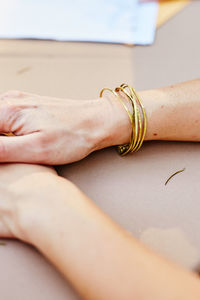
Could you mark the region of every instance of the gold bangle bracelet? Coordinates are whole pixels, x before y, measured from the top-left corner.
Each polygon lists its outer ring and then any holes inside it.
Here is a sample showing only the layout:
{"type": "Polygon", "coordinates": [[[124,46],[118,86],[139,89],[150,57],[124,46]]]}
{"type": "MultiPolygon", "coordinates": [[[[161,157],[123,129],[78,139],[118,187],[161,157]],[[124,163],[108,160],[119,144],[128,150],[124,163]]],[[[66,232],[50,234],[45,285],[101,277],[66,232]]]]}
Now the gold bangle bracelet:
{"type": "Polygon", "coordinates": [[[104,91],[108,91],[114,94],[116,97],[121,103],[127,112],[131,122],[131,134],[130,143],[128,144],[121,145],[117,146],[118,153],[123,156],[131,152],[135,152],[139,150],[141,147],[143,143],[145,137],[147,126],[147,121],[145,109],[139,96],[136,92],[130,85],[122,83],[119,87],[117,87],[113,90],[109,88],[106,88],[102,89],[100,93],[100,97],[102,97],[104,91]],[[128,98],[131,103],[132,107],[132,113],[130,112],[119,93],[120,92],[121,92],[128,98]]]}
{"type": "Polygon", "coordinates": [[[12,133],[6,133],[0,132],[0,135],[9,136],[16,136],[12,133]]]}
{"type": "MultiPolygon", "coordinates": [[[[109,88],[103,88],[100,93],[100,99],[103,95],[104,91],[108,91],[112,93],[120,102],[121,103],[128,114],[129,118],[131,122],[131,141],[132,141],[134,133],[133,132],[134,127],[133,122],[133,118],[131,113],[119,95],[116,91],[117,90],[113,90],[109,88]]],[[[130,144],[123,144],[125,145],[121,145],[117,146],[118,153],[122,155],[122,153],[126,153],[130,152],[130,144]]]]}
{"type": "Polygon", "coordinates": [[[125,94],[125,90],[127,88],[129,89],[129,93],[126,92],[126,95],[130,97],[128,98],[133,101],[134,97],[135,99],[137,104],[136,105],[136,116],[138,113],[138,117],[139,133],[137,144],[135,145],[135,149],[134,147],[131,152],[138,151],[141,147],[143,143],[145,137],[147,125],[147,121],[146,114],[144,107],[141,100],[139,96],[133,88],[126,84],[122,84],[121,86],[124,90],[123,90],[125,94]],[[141,113],[138,111],[141,110],[141,113]]]}
{"type": "Polygon", "coordinates": [[[122,91],[129,99],[131,101],[133,110],[132,117],[134,121],[134,129],[133,127],[134,134],[134,138],[130,143],[130,148],[128,149],[129,151],[127,153],[123,153],[123,155],[125,155],[130,152],[133,152],[136,146],[137,146],[138,134],[139,127],[138,126],[138,116],[139,118],[137,111],[137,104],[135,100],[125,89],[125,86],[124,88],[122,84],[121,86],[116,88],[115,90],[118,91],[122,91]]]}

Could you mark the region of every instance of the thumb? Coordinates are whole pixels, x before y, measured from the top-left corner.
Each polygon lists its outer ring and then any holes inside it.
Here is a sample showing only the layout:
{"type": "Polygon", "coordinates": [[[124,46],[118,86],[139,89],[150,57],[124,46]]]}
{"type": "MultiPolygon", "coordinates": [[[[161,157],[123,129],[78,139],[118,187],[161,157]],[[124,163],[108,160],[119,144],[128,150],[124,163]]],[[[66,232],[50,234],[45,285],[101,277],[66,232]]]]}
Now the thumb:
{"type": "Polygon", "coordinates": [[[40,139],[40,135],[39,131],[34,133],[22,136],[0,136],[0,162],[14,162],[35,163],[44,163],[44,157],[42,150],[41,143],[39,143],[40,139]]]}

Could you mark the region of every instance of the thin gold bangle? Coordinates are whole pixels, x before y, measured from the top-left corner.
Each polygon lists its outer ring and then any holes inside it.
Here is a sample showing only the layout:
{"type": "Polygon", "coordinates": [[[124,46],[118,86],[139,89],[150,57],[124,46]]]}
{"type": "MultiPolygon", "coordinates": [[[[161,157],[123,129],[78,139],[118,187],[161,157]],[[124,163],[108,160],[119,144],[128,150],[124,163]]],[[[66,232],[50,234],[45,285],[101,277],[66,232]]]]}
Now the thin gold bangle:
{"type": "Polygon", "coordinates": [[[134,88],[131,87],[131,89],[133,93],[137,99],[139,103],[143,113],[143,134],[139,145],[137,151],[141,148],[142,145],[146,134],[147,126],[147,118],[145,109],[142,103],[142,101],[140,97],[137,93],[134,88]]]}
{"type": "Polygon", "coordinates": [[[131,122],[131,136],[130,143],[128,144],[121,145],[117,146],[118,153],[122,156],[126,155],[130,152],[134,152],[138,151],[141,147],[143,143],[145,137],[147,126],[147,119],[145,109],[139,96],[135,90],[129,85],[124,83],[117,87],[113,90],[109,88],[105,88],[101,90],[100,95],[101,98],[102,96],[104,91],[108,91],[114,94],[121,103],[128,114],[129,117],[131,122]],[[122,98],[119,94],[119,90],[120,91],[126,95],[130,101],[133,109],[132,114],[131,113],[125,104],[122,98]]]}
{"type": "MultiPolygon", "coordinates": [[[[131,114],[129,110],[121,98],[117,93],[116,91],[109,88],[103,88],[100,93],[100,99],[103,95],[103,92],[106,91],[108,91],[114,94],[118,99],[123,106],[126,111],[127,112],[131,122],[131,139],[132,141],[133,133],[133,127],[134,129],[133,123],[133,119],[131,114]]],[[[123,144],[125,145],[121,145],[117,146],[118,153],[121,155],[124,155],[128,153],[129,152],[130,144],[123,144]]]]}
{"type": "MultiPolygon", "coordinates": [[[[133,117],[135,119],[134,122],[135,127],[133,131],[134,131],[135,135],[133,144],[131,145],[130,146],[129,152],[135,151],[132,149],[135,149],[136,145],[137,145],[138,131],[139,130],[138,125],[138,119],[137,108],[137,104],[134,98],[133,99],[124,88],[122,85],[121,86],[116,88],[115,90],[119,91],[120,90],[128,97],[132,104],[133,110],[132,118],[133,117]]],[[[125,153],[124,154],[125,156],[125,153]]]]}
{"type": "Polygon", "coordinates": [[[100,93],[100,97],[104,96],[103,95],[103,92],[107,90],[108,91],[109,91],[115,95],[119,100],[124,107],[127,112],[129,116],[130,120],[132,120],[132,117],[130,112],[120,97],[116,92],[116,91],[109,88],[103,88],[100,93]]]}
{"type": "Polygon", "coordinates": [[[142,123],[141,116],[138,110],[137,103],[136,106],[136,115],[138,115],[139,129],[139,134],[138,141],[134,148],[133,147],[132,152],[134,152],[138,151],[141,147],[143,143],[146,132],[146,113],[143,105],[138,94],[136,92],[130,85],[126,84],[122,84],[121,87],[125,90],[123,90],[126,95],[131,99],[132,97],[132,99],[136,98],[136,100],[141,108],[143,115],[143,126],[142,123]],[[126,92],[125,88],[128,88],[130,92],[130,94],[126,92]],[[142,126],[143,128],[143,134],[142,131],[142,126]]]}
{"type": "Polygon", "coordinates": [[[0,135],[9,136],[16,136],[12,133],[6,133],[0,132],[0,135]]]}

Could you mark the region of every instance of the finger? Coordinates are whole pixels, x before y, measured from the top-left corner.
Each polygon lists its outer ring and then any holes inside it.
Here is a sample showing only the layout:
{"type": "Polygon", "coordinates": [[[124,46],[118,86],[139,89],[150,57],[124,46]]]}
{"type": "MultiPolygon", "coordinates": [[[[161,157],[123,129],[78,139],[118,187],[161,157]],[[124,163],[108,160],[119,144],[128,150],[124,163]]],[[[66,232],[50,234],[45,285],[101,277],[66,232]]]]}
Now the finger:
{"type": "Polygon", "coordinates": [[[47,152],[46,154],[44,150],[44,146],[41,142],[41,136],[40,132],[36,132],[34,133],[22,136],[14,136],[12,137],[0,136],[0,162],[16,162],[37,163],[45,163],[47,156],[47,152]]]}
{"type": "Polygon", "coordinates": [[[9,133],[9,135],[12,131],[12,129],[16,127],[15,125],[18,120],[20,121],[23,114],[23,117],[26,116],[28,111],[30,116],[30,109],[32,113],[37,107],[38,106],[32,103],[27,103],[23,100],[18,103],[19,104],[12,102],[13,103],[4,102],[0,102],[0,134],[9,133]]]}
{"type": "MultiPolygon", "coordinates": [[[[4,100],[11,101],[15,100],[19,101],[20,99],[29,100],[31,98],[35,98],[35,99],[41,96],[37,95],[39,94],[34,94],[21,91],[16,90],[13,90],[6,92],[2,94],[0,94],[0,100],[4,100]]],[[[56,97],[55,99],[57,99],[56,97]]]]}

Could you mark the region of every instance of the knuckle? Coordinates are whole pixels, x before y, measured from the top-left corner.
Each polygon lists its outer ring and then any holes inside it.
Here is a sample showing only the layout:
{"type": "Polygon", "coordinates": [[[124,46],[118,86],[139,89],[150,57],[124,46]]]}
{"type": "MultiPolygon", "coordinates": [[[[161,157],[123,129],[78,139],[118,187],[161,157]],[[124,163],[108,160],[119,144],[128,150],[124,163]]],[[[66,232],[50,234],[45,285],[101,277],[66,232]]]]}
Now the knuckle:
{"type": "Polygon", "coordinates": [[[18,90],[10,90],[1,95],[1,99],[14,98],[18,98],[23,96],[23,92],[22,92],[18,90]]]}
{"type": "Polygon", "coordinates": [[[10,114],[8,115],[11,116],[19,110],[19,107],[15,104],[11,103],[7,103],[5,109],[6,109],[6,113],[10,114]]]}
{"type": "Polygon", "coordinates": [[[12,97],[17,97],[17,98],[23,95],[23,93],[21,91],[17,90],[12,90],[8,92],[9,96],[12,97]]]}

